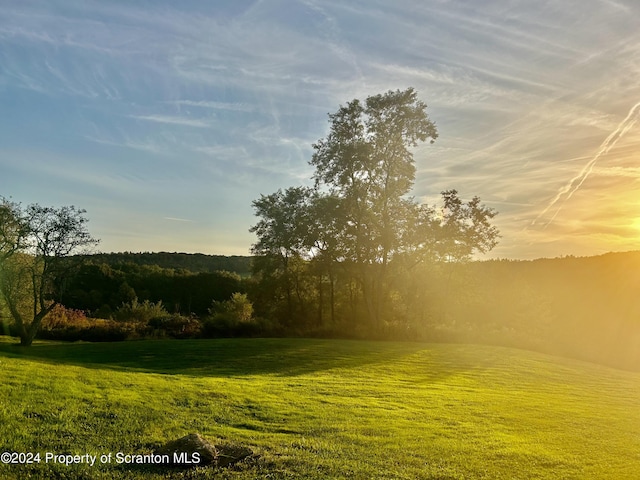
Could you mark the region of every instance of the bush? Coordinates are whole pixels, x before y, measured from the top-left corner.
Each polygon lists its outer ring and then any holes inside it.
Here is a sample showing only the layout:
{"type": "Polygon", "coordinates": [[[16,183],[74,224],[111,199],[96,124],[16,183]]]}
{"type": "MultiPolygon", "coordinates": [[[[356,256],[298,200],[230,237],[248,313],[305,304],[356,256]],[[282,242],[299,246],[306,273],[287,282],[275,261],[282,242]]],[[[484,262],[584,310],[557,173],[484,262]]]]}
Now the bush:
{"type": "Polygon", "coordinates": [[[227,312],[217,314],[204,320],[202,328],[202,333],[205,338],[249,337],[255,336],[261,333],[264,333],[259,323],[254,321],[248,322],[238,322],[236,317],[232,314],[227,312]]]}
{"type": "Polygon", "coordinates": [[[212,316],[219,314],[224,314],[237,323],[249,323],[252,321],[253,311],[253,306],[245,293],[236,292],[232,294],[230,299],[223,302],[213,301],[208,313],[212,316]]]}
{"type": "Polygon", "coordinates": [[[206,318],[202,323],[202,336],[206,338],[252,337],[264,335],[274,335],[279,336],[283,333],[278,325],[260,318],[255,318],[248,322],[238,322],[236,318],[231,314],[227,313],[220,313],[206,318]]]}
{"type": "Polygon", "coordinates": [[[81,327],[88,327],[90,323],[86,316],[85,312],[79,310],[67,308],[62,305],[56,305],[46,316],[43,320],[41,326],[42,330],[49,329],[47,330],[63,328],[68,326],[81,327]]]}
{"type": "Polygon", "coordinates": [[[146,324],[151,320],[155,318],[165,317],[170,316],[160,301],[154,303],[146,300],[141,303],[135,298],[129,302],[124,303],[118,308],[114,314],[115,319],[119,321],[132,322],[130,321],[146,324]]]}
{"type": "Polygon", "coordinates": [[[83,311],[66,308],[58,304],[43,320],[38,338],[51,340],[68,341],[91,341],[95,342],[112,341],[122,341],[127,339],[143,337],[146,333],[146,326],[129,322],[117,322],[112,320],[96,319],[87,318],[83,311]]]}
{"type": "Polygon", "coordinates": [[[234,337],[235,333],[234,330],[237,323],[235,319],[232,315],[225,313],[219,313],[206,318],[203,322],[202,329],[202,333],[205,338],[219,338],[234,337]]]}
{"type": "Polygon", "coordinates": [[[149,302],[138,303],[136,300],[122,306],[119,320],[112,320],[87,318],[84,312],[66,308],[60,305],[55,307],[43,321],[38,338],[63,341],[91,341],[95,342],[112,341],[121,341],[149,337],[196,338],[200,336],[202,330],[200,321],[194,317],[167,314],[159,301],[157,305],[149,302]],[[153,313],[161,314],[144,321],[144,319],[153,313]],[[131,319],[135,321],[125,321],[131,319]]]}
{"type": "Polygon", "coordinates": [[[68,326],[60,328],[41,330],[37,338],[52,340],[65,341],[113,342],[111,341],[122,341],[142,336],[138,331],[139,324],[117,322],[112,320],[96,319],[92,319],[89,326],[85,327],[68,326]]]}
{"type": "Polygon", "coordinates": [[[220,302],[214,301],[209,311],[209,316],[203,322],[202,332],[205,337],[212,338],[220,337],[253,336],[264,332],[262,324],[253,318],[253,306],[246,294],[237,292],[232,294],[229,300],[220,302]]]}
{"type": "Polygon", "coordinates": [[[197,318],[184,316],[177,314],[152,318],[147,325],[154,330],[154,336],[168,336],[172,338],[177,338],[181,339],[188,338],[196,338],[201,335],[202,327],[201,323],[197,318]]]}

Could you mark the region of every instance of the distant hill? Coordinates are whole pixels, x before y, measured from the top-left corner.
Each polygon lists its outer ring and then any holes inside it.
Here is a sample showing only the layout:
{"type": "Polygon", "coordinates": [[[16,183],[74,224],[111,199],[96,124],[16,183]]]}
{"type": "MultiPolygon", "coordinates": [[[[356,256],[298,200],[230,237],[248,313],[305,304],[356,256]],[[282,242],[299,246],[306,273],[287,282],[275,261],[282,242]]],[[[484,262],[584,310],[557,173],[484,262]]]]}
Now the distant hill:
{"type": "Polygon", "coordinates": [[[242,276],[249,276],[251,272],[252,256],[230,256],[182,253],[156,252],[133,253],[129,252],[120,252],[118,253],[101,253],[88,256],[91,260],[112,265],[127,263],[133,263],[139,265],[156,265],[162,268],[183,269],[196,273],[220,271],[227,271],[236,273],[242,276]]]}

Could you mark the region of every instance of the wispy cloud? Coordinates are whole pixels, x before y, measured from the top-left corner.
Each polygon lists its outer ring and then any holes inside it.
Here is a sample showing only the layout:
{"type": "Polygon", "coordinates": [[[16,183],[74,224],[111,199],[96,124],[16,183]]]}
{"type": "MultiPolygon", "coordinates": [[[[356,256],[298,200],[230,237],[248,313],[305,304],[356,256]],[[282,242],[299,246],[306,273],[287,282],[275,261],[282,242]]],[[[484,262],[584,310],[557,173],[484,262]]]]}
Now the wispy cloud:
{"type": "Polygon", "coordinates": [[[131,115],[131,118],[152,122],[174,125],[202,128],[207,128],[211,127],[211,124],[203,120],[184,117],[160,115],[131,115]]]}
{"type": "Polygon", "coordinates": [[[536,218],[532,223],[532,226],[560,201],[563,201],[551,217],[545,224],[546,227],[554,220],[562,208],[563,204],[571,198],[574,194],[583,184],[592,172],[595,165],[602,156],[607,154],[626,133],[635,125],[640,109],[640,102],[632,107],[625,118],[616,128],[604,141],[600,146],[597,152],[582,169],[579,173],[572,178],[567,184],[560,189],[556,195],[547,206],[536,218]]]}
{"type": "Polygon", "coordinates": [[[147,152],[158,155],[165,155],[169,152],[166,146],[162,146],[157,143],[150,141],[141,140],[133,141],[124,136],[122,141],[108,140],[103,138],[99,138],[89,135],[84,135],[86,140],[103,145],[126,148],[147,152]]]}
{"type": "Polygon", "coordinates": [[[601,176],[620,177],[626,177],[636,179],[640,179],[640,167],[630,167],[610,166],[608,167],[595,167],[593,171],[593,175],[601,176]]]}
{"type": "Polygon", "coordinates": [[[244,103],[221,102],[215,101],[209,101],[178,100],[170,103],[181,106],[191,106],[217,110],[227,110],[241,112],[255,112],[255,106],[244,103]]]}
{"type": "MultiPolygon", "coordinates": [[[[165,3],[151,7],[133,2],[65,2],[54,0],[44,8],[37,3],[15,2],[0,8],[0,97],[4,115],[0,122],[0,142],[15,153],[15,167],[0,179],[1,188],[18,189],[28,184],[28,172],[19,165],[33,165],[56,180],[45,192],[83,190],[118,191],[113,209],[139,209],[157,221],[144,224],[155,242],[167,234],[164,221],[209,218],[223,233],[210,233],[211,244],[232,245],[231,237],[243,238],[244,254],[251,240],[246,230],[252,221],[250,203],[257,195],[309,180],[311,144],[328,133],[327,113],[350,100],[396,88],[416,87],[441,135],[436,144],[415,149],[417,172],[415,196],[435,200],[443,189],[456,188],[465,196],[479,195],[502,213],[495,219],[504,236],[496,255],[530,256],[559,253],[605,248],[605,241],[627,245],[625,228],[607,229],[606,217],[589,218],[590,208],[610,212],[609,224],[623,225],[638,192],[633,183],[637,178],[638,110],[630,109],[629,99],[640,99],[640,41],[636,32],[640,4],[631,0],[568,0],[561,2],[451,2],[306,0],[299,2],[201,2],[165,3]],[[55,153],[55,166],[39,165],[28,152],[31,144],[55,153]],[[54,173],[62,164],[68,175],[54,173]],[[180,210],[172,210],[175,202],[184,202],[180,210]],[[606,235],[587,234],[600,228],[606,235]]],[[[164,246],[184,241],[171,237],[164,246]]],[[[200,249],[204,240],[189,240],[200,249]]]]}

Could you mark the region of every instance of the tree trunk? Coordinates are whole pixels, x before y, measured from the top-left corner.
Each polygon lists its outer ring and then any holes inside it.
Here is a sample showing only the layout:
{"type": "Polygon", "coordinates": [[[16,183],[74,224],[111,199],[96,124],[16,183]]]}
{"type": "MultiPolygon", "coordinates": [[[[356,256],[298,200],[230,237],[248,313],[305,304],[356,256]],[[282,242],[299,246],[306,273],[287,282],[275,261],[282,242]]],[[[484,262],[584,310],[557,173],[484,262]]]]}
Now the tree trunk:
{"type": "Polygon", "coordinates": [[[28,331],[24,332],[20,332],[20,345],[26,347],[27,347],[31,346],[33,341],[35,337],[35,331],[31,332],[32,331],[28,331]]]}
{"type": "Polygon", "coordinates": [[[20,328],[20,345],[26,347],[31,346],[40,328],[41,323],[48,313],[55,307],[56,303],[54,303],[37,313],[34,317],[30,324],[26,325],[20,321],[19,330],[20,328]]]}
{"type": "Polygon", "coordinates": [[[364,274],[362,281],[362,291],[365,303],[366,311],[367,311],[368,323],[375,329],[379,329],[379,314],[378,303],[376,300],[375,278],[368,278],[371,276],[364,274]]]}
{"type": "Polygon", "coordinates": [[[333,273],[331,269],[329,270],[330,292],[330,309],[331,321],[332,325],[335,325],[335,299],[334,282],[333,273]]]}
{"type": "Polygon", "coordinates": [[[318,277],[318,305],[317,326],[321,328],[323,321],[323,305],[324,297],[323,299],[322,273],[318,277]]]}

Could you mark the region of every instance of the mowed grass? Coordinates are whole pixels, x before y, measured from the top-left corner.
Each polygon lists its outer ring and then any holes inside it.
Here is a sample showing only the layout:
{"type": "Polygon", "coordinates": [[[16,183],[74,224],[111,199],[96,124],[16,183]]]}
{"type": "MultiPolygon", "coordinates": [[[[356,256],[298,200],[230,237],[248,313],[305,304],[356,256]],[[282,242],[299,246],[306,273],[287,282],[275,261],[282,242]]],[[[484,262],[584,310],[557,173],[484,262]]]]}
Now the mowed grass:
{"type": "Polygon", "coordinates": [[[110,464],[65,466],[60,464],[0,465],[0,478],[122,479],[153,478],[287,479],[294,478],[340,479],[640,479],[640,374],[514,349],[487,346],[290,339],[235,339],[231,340],[147,341],[105,344],[65,344],[39,343],[26,350],[0,340],[0,451],[84,454],[147,454],[162,443],[196,431],[214,442],[248,445],[257,455],[231,468],[177,470],[161,467],[110,464]]]}

